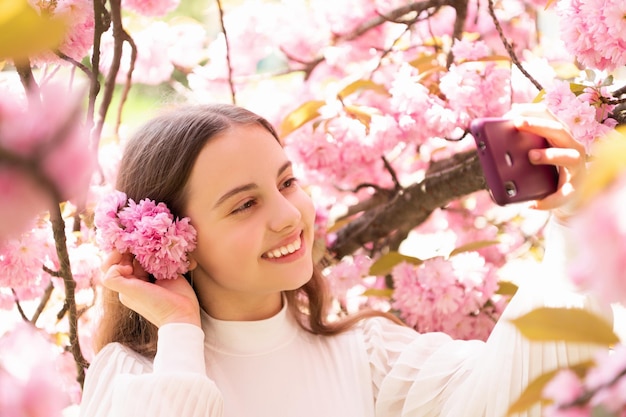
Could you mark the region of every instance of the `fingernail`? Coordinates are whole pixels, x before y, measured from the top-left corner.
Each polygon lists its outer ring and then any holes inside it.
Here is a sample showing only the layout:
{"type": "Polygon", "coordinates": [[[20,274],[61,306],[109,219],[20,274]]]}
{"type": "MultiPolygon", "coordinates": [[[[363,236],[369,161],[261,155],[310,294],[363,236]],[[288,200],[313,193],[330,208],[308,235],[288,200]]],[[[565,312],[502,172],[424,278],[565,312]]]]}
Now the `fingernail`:
{"type": "Polygon", "coordinates": [[[534,162],[536,162],[540,160],[541,155],[539,151],[535,150],[531,150],[530,152],[529,150],[529,159],[534,162]]]}

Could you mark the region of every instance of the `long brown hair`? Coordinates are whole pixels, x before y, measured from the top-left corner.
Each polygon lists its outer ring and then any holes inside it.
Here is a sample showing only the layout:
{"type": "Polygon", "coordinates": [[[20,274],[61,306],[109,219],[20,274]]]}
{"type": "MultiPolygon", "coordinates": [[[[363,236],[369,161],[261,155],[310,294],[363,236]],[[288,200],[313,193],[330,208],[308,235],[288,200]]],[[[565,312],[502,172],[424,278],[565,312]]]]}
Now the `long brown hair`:
{"type": "MultiPolygon", "coordinates": [[[[126,146],[119,170],[116,188],[126,193],[129,199],[136,201],[146,198],[165,203],[176,217],[182,217],[186,200],[185,187],[198,154],[210,139],[235,125],[250,125],[257,124],[265,128],[280,142],[278,135],[270,123],[263,118],[243,108],[225,104],[209,105],[182,105],[154,118],[137,131],[126,146]]],[[[109,343],[119,342],[150,358],[156,353],[157,327],[123,305],[115,292],[105,289],[103,299],[103,314],[95,336],[96,352],[109,343]]],[[[394,316],[376,311],[364,311],[332,323],[326,320],[330,301],[324,278],[318,268],[314,268],[313,276],[302,288],[284,292],[289,308],[304,329],[314,334],[331,335],[343,332],[365,317],[384,316],[399,322],[394,316]]]]}

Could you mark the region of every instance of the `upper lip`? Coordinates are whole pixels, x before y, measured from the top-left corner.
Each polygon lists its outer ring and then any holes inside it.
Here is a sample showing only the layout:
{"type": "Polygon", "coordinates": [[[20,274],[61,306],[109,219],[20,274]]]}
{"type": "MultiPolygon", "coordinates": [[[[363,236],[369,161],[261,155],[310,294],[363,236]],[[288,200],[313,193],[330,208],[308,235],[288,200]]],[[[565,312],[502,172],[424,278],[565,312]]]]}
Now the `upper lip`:
{"type": "Polygon", "coordinates": [[[267,250],[263,253],[264,255],[275,250],[280,249],[280,248],[288,245],[299,239],[302,232],[302,230],[299,230],[291,234],[282,240],[276,245],[271,248],[272,249],[267,250]]]}

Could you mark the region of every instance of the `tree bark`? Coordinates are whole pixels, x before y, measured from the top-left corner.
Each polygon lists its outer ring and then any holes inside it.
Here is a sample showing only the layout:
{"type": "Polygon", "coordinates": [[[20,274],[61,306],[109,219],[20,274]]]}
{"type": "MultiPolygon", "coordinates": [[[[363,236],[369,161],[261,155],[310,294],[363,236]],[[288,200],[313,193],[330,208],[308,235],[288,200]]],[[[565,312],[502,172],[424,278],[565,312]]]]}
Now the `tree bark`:
{"type": "Polygon", "coordinates": [[[369,244],[374,245],[382,241],[388,241],[396,231],[412,229],[425,221],[435,209],[442,207],[457,199],[477,191],[487,189],[482,169],[476,150],[457,154],[437,164],[440,168],[433,170],[420,182],[399,190],[386,202],[373,207],[365,211],[358,217],[337,231],[336,238],[329,248],[332,255],[338,259],[355,252],[360,248],[369,244]]]}

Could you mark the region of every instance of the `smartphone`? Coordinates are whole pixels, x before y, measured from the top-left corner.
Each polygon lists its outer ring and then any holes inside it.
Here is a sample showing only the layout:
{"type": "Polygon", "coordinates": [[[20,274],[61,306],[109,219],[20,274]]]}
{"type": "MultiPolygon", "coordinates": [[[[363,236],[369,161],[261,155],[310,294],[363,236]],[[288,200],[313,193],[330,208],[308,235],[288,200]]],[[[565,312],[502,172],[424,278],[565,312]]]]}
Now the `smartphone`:
{"type": "Polygon", "coordinates": [[[541,199],[557,191],[558,185],[558,169],[552,165],[534,165],[530,163],[528,156],[529,150],[534,149],[546,148],[550,146],[546,139],[537,135],[517,130],[510,119],[490,117],[491,118],[479,118],[472,121],[470,125],[470,132],[475,140],[480,161],[492,199],[499,205],[503,206],[509,204],[541,199]]]}

